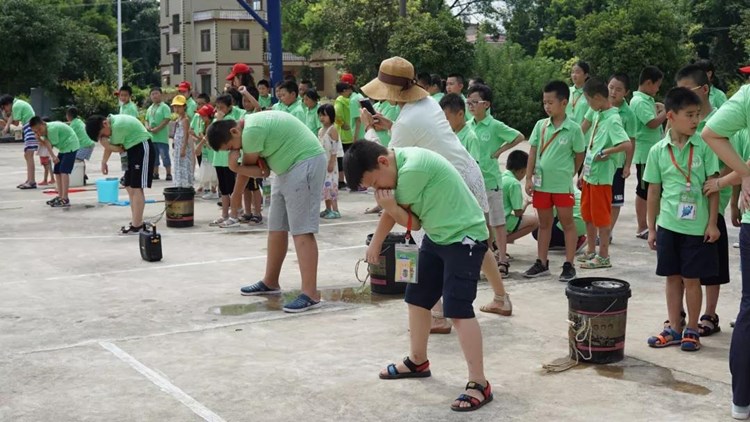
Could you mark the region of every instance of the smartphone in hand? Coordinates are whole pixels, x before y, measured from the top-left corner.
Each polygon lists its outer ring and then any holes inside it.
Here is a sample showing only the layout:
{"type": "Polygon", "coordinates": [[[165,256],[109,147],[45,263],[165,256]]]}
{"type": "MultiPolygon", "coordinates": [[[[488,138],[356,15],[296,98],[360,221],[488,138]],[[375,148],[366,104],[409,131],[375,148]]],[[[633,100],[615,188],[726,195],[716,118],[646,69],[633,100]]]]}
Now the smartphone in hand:
{"type": "Polygon", "coordinates": [[[375,116],[376,112],[370,100],[366,98],[365,99],[361,99],[359,100],[360,104],[361,107],[366,109],[371,115],[375,116]]]}

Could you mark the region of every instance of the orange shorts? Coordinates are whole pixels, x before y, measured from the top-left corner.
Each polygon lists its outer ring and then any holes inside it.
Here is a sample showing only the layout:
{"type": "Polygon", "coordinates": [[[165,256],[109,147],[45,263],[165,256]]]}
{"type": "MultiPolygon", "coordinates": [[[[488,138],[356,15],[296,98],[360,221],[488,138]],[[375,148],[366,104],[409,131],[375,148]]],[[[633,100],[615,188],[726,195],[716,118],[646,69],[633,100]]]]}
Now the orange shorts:
{"type": "Polygon", "coordinates": [[[609,227],[611,224],[612,185],[593,185],[583,181],[582,184],[581,207],[581,216],[584,221],[592,223],[596,227],[609,227]]]}
{"type": "Polygon", "coordinates": [[[534,191],[533,193],[532,200],[533,207],[537,209],[550,209],[554,206],[564,208],[573,207],[575,204],[575,196],[571,193],[554,193],[534,191]]]}

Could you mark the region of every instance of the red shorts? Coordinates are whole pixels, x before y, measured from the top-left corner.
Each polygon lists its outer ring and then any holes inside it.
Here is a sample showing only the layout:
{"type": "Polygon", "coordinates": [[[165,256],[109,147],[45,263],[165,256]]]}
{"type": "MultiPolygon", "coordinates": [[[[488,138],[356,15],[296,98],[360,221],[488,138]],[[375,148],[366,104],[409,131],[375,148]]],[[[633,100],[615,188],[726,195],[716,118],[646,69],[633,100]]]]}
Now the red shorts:
{"type": "Polygon", "coordinates": [[[611,224],[612,185],[593,185],[583,181],[582,184],[581,207],[581,215],[583,220],[592,224],[596,227],[609,227],[611,224]]]}
{"type": "Polygon", "coordinates": [[[39,157],[40,163],[40,164],[44,166],[50,164],[50,157],[42,156],[39,157]]]}
{"type": "Polygon", "coordinates": [[[554,206],[563,208],[572,207],[575,205],[575,196],[571,193],[552,193],[535,191],[533,192],[532,203],[535,209],[550,209],[554,206]]]}

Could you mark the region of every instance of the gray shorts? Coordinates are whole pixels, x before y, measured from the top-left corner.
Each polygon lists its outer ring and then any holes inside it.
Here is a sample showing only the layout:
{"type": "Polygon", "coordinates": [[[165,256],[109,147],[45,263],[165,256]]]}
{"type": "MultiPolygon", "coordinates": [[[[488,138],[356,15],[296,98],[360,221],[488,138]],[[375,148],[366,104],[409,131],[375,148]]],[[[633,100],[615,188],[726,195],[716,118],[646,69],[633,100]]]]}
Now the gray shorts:
{"type": "Polygon", "coordinates": [[[287,172],[274,177],[271,188],[271,203],[268,220],[268,231],[285,231],[295,235],[318,233],[320,216],[319,209],[321,200],[323,183],[325,179],[327,162],[325,154],[321,154],[299,162],[292,166],[287,172]]]}
{"type": "Polygon", "coordinates": [[[486,190],[487,197],[489,205],[488,222],[491,227],[502,226],[506,224],[503,197],[503,192],[501,188],[496,190],[486,190]]]}

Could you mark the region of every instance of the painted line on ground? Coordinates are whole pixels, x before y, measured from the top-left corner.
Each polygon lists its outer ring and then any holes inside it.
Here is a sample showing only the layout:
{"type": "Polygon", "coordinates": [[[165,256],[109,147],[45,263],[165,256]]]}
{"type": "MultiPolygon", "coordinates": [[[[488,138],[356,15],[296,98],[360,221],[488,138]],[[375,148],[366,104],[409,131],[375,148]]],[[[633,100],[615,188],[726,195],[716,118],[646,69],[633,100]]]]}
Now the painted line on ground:
{"type": "Polygon", "coordinates": [[[162,390],[170,395],[188,408],[197,415],[207,422],[226,422],[225,420],[176,386],[164,377],[146,366],[129,354],[112,343],[106,342],[99,342],[99,345],[110,352],[118,358],[129,365],[138,372],[162,390]]]}

